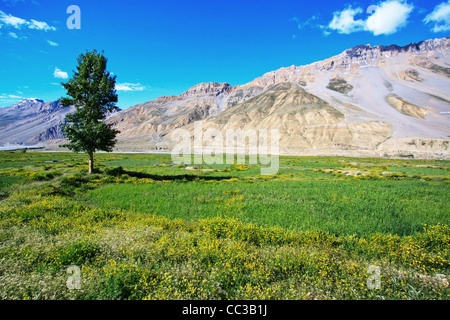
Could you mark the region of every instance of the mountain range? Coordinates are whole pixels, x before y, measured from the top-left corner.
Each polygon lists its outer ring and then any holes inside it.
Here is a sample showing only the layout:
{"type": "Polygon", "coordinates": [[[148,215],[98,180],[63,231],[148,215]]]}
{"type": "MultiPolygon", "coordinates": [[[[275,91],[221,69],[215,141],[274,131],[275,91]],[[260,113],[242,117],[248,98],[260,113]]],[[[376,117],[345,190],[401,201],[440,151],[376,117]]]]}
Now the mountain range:
{"type": "MultiPolygon", "coordinates": [[[[225,135],[227,129],[278,129],[280,133],[280,153],[288,155],[327,155],[389,157],[408,157],[432,159],[450,159],[450,37],[424,41],[401,47],[396,45],[384,46],[360,45],[328,59],[303,66],[293,66],[270,72],[244,85],[233,86],[226,83],[202,83],[191,88],[181,95],[163,97],[111,114],[106,121],[120,131],[116,151],[150,152],[155,151],[170,151],[176,143],[172,141],[173,131],[180,128],[192,131],[195,122],[202,121],[203,132],[214,127],[225,135]]],[[[14,105],[0,110],[0,146],[43,144],[49,149],[55,149],[63,137],[60,124],[66,113],[74,110],[61,107],[58,102],[44,102],[38,99],[26,99],[14,105]]]]}
{"type": "Polygon", "coordinates": [[[75,110],[74,108],[66,108],[61,106],[59,101],[51,102],[46,102],[37,98],[27,98],[9,107],[4,108],[0,108],[0,146],[28,146],[45,145],[45,142],[63,138],[63,134],[61,128],[61,124],[66,114],[75,110]]]}

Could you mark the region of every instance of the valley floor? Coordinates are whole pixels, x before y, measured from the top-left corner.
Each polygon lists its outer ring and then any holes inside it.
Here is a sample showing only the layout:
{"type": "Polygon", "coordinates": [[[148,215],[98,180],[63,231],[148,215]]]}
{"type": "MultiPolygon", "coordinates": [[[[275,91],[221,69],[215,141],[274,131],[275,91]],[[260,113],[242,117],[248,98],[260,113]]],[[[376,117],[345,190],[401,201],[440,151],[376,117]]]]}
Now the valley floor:
{"type": "Polygon", "coordinates": [[[450,161],[391,160],[371,158],[317,157],[280,157],[280,171],[274,176],[262,176],[258,165],[204,165],[193,168],[173,165],[169,154],[96,154],[97,174],[87,175],[87,158],[84,154],[6,151],[0,153],[0,299],[312,299],[449,299],[450,241],[450,217],[448,205],[450,161]],[[79,283],[66,270],[79,270],[79,283]]]}

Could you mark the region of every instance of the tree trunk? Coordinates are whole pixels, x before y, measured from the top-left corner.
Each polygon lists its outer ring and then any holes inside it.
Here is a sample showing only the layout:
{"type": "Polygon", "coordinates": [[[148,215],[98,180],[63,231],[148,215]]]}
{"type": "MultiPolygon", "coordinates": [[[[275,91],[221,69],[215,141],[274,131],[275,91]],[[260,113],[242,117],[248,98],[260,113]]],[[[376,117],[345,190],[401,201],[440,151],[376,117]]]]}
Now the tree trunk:
{"type": "Polygon", "coordinates": [[[94,170],[94,157],[93,152],[90,152],[89,155],[89,174],[92,174],[94,170]]]}

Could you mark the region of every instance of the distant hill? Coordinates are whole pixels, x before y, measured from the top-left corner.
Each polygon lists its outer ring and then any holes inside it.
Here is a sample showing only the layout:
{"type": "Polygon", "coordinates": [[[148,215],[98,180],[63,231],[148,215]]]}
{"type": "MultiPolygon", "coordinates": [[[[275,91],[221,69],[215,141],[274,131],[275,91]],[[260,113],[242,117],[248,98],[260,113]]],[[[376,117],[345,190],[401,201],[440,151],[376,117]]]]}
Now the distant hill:
{"type": "Polygon", "coordinates": [[[59,139],[63,139],[61,128],[61,124],[65,116],[69,112],[73,112],[75,108],[68,108],[62,107],[58,101],[54,102],[45,102],[42,100],[33,98],[31,99],[25,99],[9,107],[4,108],[0,108],[0,146],[11,145],[23,145],[30,146],[44,143],[50,140],[59,139]]]}
{"type": "Polygon", "coordinates": [[[73,106],[68,108],[61,106],[60,101],[46,102],[37,98],[27,98],[9,107],[0,108],[0,147],[29,146],[44,146],[53,143],[60,143],[64,138],[61,126],[66,115],[75,111],[73,106]]]}

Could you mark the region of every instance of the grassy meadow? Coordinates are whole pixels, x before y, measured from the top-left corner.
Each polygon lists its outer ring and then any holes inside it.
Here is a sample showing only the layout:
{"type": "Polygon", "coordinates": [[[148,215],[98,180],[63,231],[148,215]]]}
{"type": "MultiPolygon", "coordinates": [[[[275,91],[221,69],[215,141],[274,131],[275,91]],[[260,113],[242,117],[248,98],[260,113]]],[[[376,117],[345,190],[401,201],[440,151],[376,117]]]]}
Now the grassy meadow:
{"type": "Polygon", "coordinates": [[[278,175],[262,176],[258,165],[203,165],[191,170],[172,164],[170,154],[96,154],[97,174],[87,175],[87,157],[82,154],[8,151],[0,153],[0,299],[322,299],[450,299],[450,210],[449,204],[450,161],[363,159],[332,157],[281,157],[278,175]],[[73,265],[80,267],[80,288],[69,290],[67,268],[73,265]],[[380,267],[381,286],[374,289],[367,286],[374,275],[366,271],[370,265],[380,267]]]}

